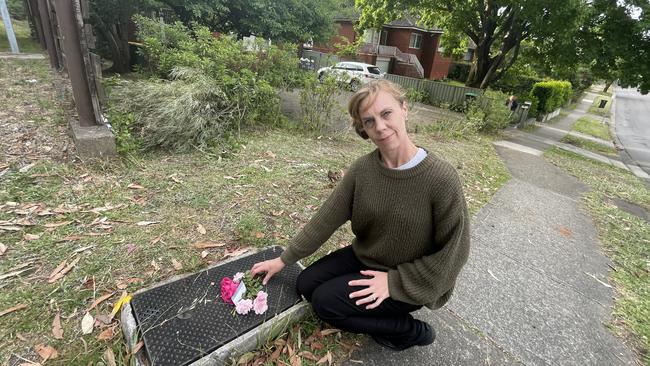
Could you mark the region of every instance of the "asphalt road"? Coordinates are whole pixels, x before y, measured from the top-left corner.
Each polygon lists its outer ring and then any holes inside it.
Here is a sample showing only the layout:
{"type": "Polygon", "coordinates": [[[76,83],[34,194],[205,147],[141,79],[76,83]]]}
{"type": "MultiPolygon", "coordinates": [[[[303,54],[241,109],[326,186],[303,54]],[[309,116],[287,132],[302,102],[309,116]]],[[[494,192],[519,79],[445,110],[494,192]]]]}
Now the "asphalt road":
{"type": "Polygon", "coordinates": [[[629,89],[617,88],[615,92],[616,94],[616,133],[622,145],[630,156],[645,172],[650,174],[650,94],[646,95],[642,95],[634,89],[629,89]]]}

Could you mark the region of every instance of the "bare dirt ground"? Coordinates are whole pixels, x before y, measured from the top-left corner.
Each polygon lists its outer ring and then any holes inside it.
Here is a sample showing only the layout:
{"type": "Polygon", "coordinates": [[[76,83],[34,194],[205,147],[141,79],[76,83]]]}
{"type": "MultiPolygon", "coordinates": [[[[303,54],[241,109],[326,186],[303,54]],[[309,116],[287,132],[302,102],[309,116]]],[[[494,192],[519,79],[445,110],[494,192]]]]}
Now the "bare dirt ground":
{"type": "Polygon", "coordinates": [[[63,98],[66,93],[62,79],[53,84],[55,76],[47,64],[26,59],[15,59],[10,62],[4,62],[0,64],[0,85],[2,85],[2,109],[0,109],[0,128],[3,132],[0,136],[0,176],[4,174],[10,166],[14,165],[18,169],[26,171],[43,160],[67,161],[74,147],[67,135],[67,129],[62,108],[56,108],[63,104],[63,98]],[[56,90],[56,85],[62,85],[60,90],[56,90]],[[27,94],[31,98],[24,98],[27,94]]]}

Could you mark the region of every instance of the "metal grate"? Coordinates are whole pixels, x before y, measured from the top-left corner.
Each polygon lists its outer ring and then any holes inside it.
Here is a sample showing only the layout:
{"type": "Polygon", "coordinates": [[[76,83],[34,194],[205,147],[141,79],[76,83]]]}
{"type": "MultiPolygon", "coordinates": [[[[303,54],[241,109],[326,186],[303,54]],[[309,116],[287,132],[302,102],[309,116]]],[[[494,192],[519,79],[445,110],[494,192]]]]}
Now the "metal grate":
{"type": "Polygon", "coordinates": [[[295,288],[296,279],[301,270],[297,264],[285,267],[283,271],[275,275],[266,287],[269,308],[265,314],[257,315],[253,312],[246,315],[233,315],[234,306],[224,303],[220,296],[220,282],[223,277],[232,277],[235,273],[249,270],[255,262],[278,257],[283,250],[279,247],[273,247],[263,251],[211,268],[179,280],[134,295],[131,302],[141,338],[143,339],[148,358],[153,366],[176,365],[186,365],[206,355],[287,309],[299,301],[295,288]]]}

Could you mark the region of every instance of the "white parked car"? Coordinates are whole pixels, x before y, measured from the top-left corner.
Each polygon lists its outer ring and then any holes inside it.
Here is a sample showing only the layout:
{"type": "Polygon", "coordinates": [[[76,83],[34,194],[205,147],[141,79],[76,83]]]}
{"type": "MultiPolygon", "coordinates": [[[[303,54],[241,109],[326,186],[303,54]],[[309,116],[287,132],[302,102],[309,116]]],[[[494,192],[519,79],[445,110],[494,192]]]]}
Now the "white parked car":
{"type": "Polygon", "coordinates": [[[332,75],[340,82],[347,84],[352,91],[356,91],[359,87],[361,85],[377,79],[381,79],[385,76],[377,66],[369,64],[357,62],[340,62],[330,67],[325,67],[318,70],[317,72],[319,80],[321,80],[327,75],[332,75]]]}

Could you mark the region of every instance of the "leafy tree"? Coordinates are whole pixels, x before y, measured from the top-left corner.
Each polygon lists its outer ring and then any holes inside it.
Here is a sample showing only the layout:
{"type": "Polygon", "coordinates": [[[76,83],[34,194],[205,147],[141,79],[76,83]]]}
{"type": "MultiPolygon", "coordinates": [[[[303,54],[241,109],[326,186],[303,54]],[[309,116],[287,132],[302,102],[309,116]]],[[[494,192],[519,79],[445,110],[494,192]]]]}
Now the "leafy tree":
{"type": "Polygon", "coordinates": [[[587,51],[587,60],[591,67],[591,72],[595,77],[606,81],[605,92],[613,81],[619,79],[622,85],[637,87],[645,94],[650,90],[650,68],[647,63],[650,56],[650,37],[647,16],[650,7],[647,2],[638,2],[642,6],[638,7],[633,3],[614,0],[594,0],[591,7],[589,20],[584,29],[583,37],[587,51]]]}
{"type": "Polygon", "coordinates": [[[216,28],[216,30],[231,31],[243,36],[253,34],[279,42],[302,42],[311,39],[318,41],[327,40],[334,32],[333,14],[336,8],[334,0],[226,0],[228,11],[223,20],[221,27],[216,28]]]}
{"type": "Polygon", "coordinates": [[[114,64],[114,71],[126,73],[129,69],[130,59],[128,41],[128,25],[134,14],[163,10],[168,10],[187,26],[194,23],[209,27],[212,31],[234,32],[242,36],[254,34],[271,39],[276,42],[300,42],[310,39],[323,40],[333,34],[333,16],[336,0],[285,0],[279,1],[261,0],[100,0],[91,0],[91,21],[100,39],[107,45],[108,53],[114,64]]]}
{"type": "Polygon", "coordinates": [[[424,25],[442,27],[445,31],[445,41],[448,48],[458,48],[464,38],[469,38],[476,44],[475,57],[466,85],[484,88],[500,78],[516,61],[520,53],[522,40],[530,40],[542,43],[552,50],[560,49],[559,45],[575,43],[574,37],[586,13],[586,0],[459,0],[442,0],[438,1],[416,0],[407,0],[396,2],[385,0],[357,0],[356,4],[362,11],[360,22],[361,28],[376,27],[407,14],[417,15],[424,25]]]}

